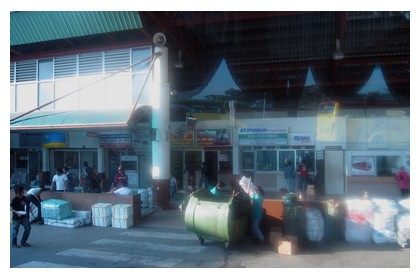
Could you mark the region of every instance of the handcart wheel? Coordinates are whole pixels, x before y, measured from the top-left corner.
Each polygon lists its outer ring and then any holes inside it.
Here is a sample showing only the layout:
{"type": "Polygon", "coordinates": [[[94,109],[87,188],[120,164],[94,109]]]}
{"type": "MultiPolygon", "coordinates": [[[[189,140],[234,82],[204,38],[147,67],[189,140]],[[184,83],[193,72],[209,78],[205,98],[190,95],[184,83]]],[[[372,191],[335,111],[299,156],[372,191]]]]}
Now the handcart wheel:
{"type": "Polygon", "coordinates": [[[203,237],[199,237],[200,244],[203,245],[204,243],[204,238],[203,237]]]}

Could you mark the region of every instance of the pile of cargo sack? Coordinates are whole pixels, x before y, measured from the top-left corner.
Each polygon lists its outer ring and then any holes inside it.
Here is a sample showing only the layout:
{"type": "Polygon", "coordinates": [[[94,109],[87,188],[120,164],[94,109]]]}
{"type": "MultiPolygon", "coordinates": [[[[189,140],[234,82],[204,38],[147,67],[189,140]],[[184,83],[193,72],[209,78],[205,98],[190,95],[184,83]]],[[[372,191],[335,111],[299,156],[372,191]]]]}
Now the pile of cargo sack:
{"type": "Polygon", "coordinates": [[[404,199],[397,201],[389,199],[352,199],[346,201],[345,234],[346,241],[353,242],[362,242],[369,243],[372,241],[375,243],[397,243],[404,248],[408,248],[410,241],[410,199],[404,199]]]}
{"type": "MultiPolygon", "coordinates": [[[[99,226],[104,227],[111,226],[117,228],[128,228],[133,226],[133,208],[132,204],[117,204],[113,205],[109,203],[97,203],[91,206],[93,211],[73,210],[70,202],[65,200],[57,199],[49,199],[41,202],[41,206],[42,216],[44,220],[44,224],[54,226],[70,228],[75,228],[87,225],[99,226]]],[[[37,219],[38,210],[36,206],[31,203],[29,216],[31,223],[37,219]]]]}
{"type": "MultiPolygon", "coordinates": [[[[402,199],[398,201],[390,199],[380,198],[373,199],[349,199],[342,201],[343,208],[337,207],[340,203],[335,203],[336,207],[332,207],[334,203],[328,203],[328,211],[323,212],[317,208],[305,208],[302,218],[304,220],[303,225],[307,240],[315,242],[323,240],[328,240],[341,239],[331,235],[343,230],[343,236],[346,242],[376,243],[380,244],[387,243],[398,243],[402,248],[410,248],[410,198],[402,199]],[[332,209],[334,213],[330,213],[332,209]]],[[[286,218],[284,222],[290,222],[286,218]]]]}

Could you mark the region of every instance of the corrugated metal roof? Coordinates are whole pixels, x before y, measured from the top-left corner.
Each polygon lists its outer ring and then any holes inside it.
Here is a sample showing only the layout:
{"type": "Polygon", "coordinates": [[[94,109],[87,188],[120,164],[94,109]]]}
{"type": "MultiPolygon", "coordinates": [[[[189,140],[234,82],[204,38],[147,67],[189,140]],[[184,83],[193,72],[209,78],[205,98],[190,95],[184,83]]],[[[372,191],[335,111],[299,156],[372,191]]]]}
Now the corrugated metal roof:
{"type": "Polygon", "coordinates": [[[11,12],[10,17],[10,46],[40,42],[91,35],[120,31],[139,29],[143,27],[140,19],[139,13],[134,11],[81,11],[77,12],[61,11],[24,11],[20,12],[11,12]]]}

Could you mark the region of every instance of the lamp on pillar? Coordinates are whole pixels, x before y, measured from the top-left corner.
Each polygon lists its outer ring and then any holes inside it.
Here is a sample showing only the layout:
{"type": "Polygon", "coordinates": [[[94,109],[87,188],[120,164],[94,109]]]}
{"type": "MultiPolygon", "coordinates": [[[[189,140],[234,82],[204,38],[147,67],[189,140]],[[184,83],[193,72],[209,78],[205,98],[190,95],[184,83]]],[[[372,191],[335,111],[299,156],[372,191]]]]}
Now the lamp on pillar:
{"type": "Polygon", "coordinates": [[[343,51],[341,49],[340,43],[340,39],[336,39],[336,49],[334,53],[333,54],[333,60],[340,60],[344,58],[345,57],[343,51]]]}
{"type": "Polygon", "coordinates": [[[179,50],[178,53],[178,59],[176,63],[174,65],[175,68],[183,68],[184,66],[182,60],[182,50],[179,50]]]}

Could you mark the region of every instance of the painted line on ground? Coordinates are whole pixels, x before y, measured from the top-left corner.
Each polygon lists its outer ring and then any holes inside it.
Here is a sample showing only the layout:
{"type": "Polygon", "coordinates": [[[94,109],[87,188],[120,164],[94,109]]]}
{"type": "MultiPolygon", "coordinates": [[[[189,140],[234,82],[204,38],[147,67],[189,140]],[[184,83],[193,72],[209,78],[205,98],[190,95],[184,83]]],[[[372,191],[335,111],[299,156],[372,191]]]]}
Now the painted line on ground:
{"type": "Polygon", "coordinates": [[[192,253],[199,253],[206,248],[203,246],[177,246],[167,245],[159,243],[146,242],[132,241],[128,241],[109,239],[101,239],[92,242],[89,244],[99,245],[103,245],[128,248],[139,247],[140,249],[151,250],[155,250],[171,252],[192,253]]]}
{"type": "Polygon", "coordinates": [[[157,238],[165,239],[184,240],[198,240],[198,238],[195,234],[189,233],[186,234],[182,233],[167,233],[161,232],[141,231],[128,231],[120,233],[120,235],[136,237],[140,237],[157,238]]]}
{"type": "Polygon", "coordinates": [[[64,264],[47,262],[36,261],[33,261],[26,263],[16,266],[15,268],[84,268],[86,267],[68,265],[64,264]]]}
{"type": "Polygon", "coordinates": [[[66,250],[62,252],[57,253],[57,255],[70,257],[99,259],[115,263],[120,263],[130,264],[136,267],[146,266],[159,267],[172,267],[182,261],[182,259],[172,258],[163,258],[151,256],[140,255],[136,255],[120,253],[99,251],[95,250],[79,249],[71,248],[73,249],[66,250]]]}

